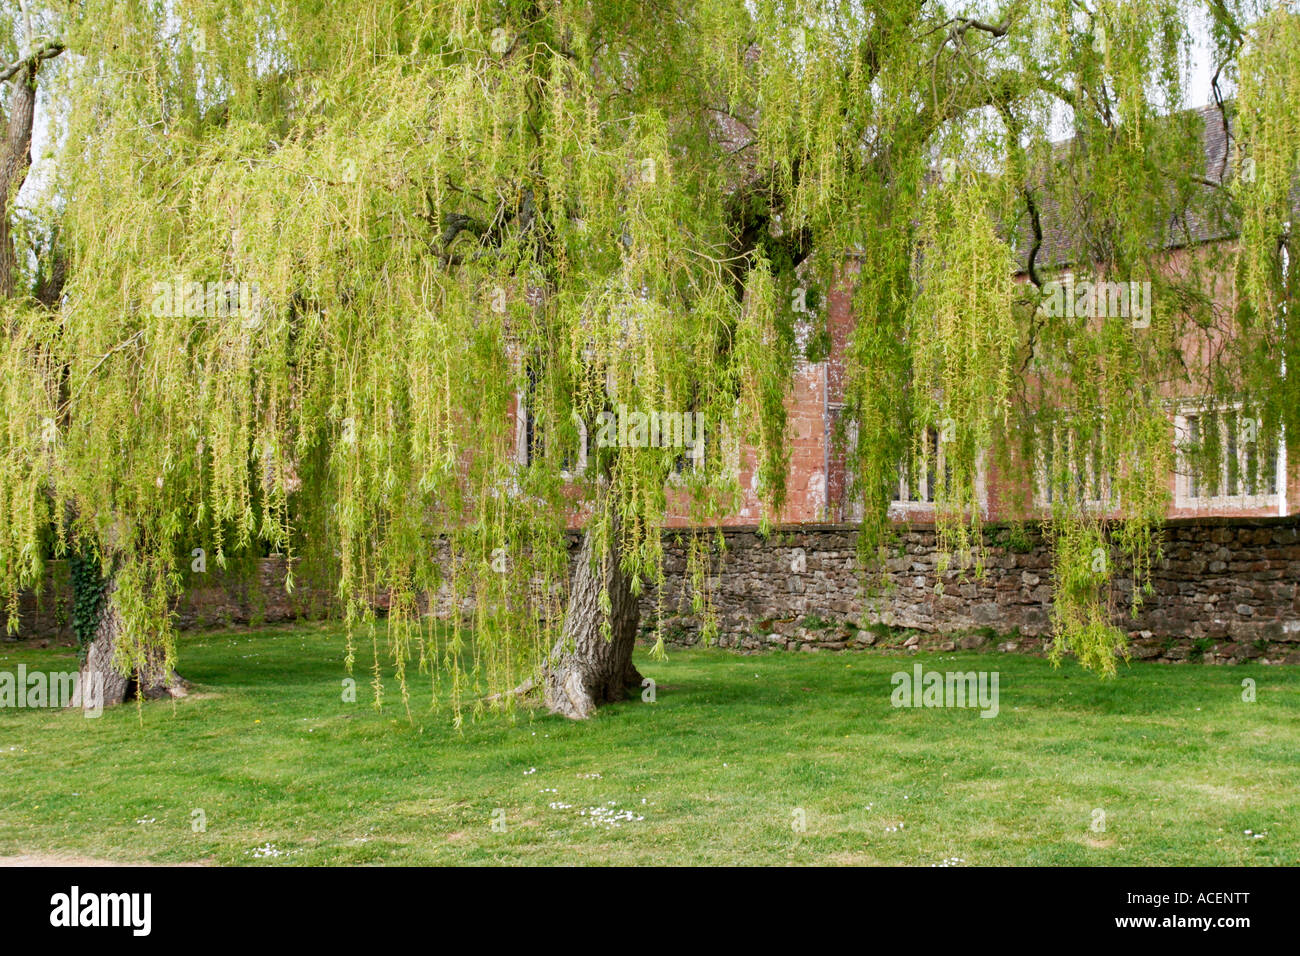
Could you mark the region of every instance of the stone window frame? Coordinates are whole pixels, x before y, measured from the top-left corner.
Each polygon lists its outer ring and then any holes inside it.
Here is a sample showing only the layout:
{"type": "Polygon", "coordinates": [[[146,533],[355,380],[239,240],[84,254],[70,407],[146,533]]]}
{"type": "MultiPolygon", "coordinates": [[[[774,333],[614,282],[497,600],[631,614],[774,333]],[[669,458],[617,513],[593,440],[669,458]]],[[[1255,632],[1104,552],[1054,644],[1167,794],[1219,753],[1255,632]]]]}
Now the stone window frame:
{"type": "MultiPolygon", "coordinates": [[[[535,425],[536,419],[529,408],[525,394],[515,391],[515,447],[514,460],[519,467],[526,468],[531,464],[531,451],[529,441],[529,426],[531,421],[535,425]]],[[[579,416],[575,416],[579,432],[579,441],[576,467],[562,469],[561,476],[564,481],[571,481],[585,474],[589,460],[589,431],[585,422],[579,416]]]]}
{"type": "MultiPolygon", "coordinates": [[[[908,497],[910,492],[905,471],[905,462],[901,460],[898,464],[899,478],[897,492],[899,496],[888,504],[888,512],[893,517],[934,515],[936,504],[928,487],[928,474],[922,474],[925,490],[922,494],[930,497],[914,499],[908,497]]],[[[975,484],[976,498],[981,512],[985,517],[989,513],[986,456],[982,450],[977,461],[975,484]]],[[[854,421],[846,424],[846,454],[844,464],[844,489],[852,484],[852,475],[849,466],[851,451],[857,441],[857,426],[854,421]]],[[[842,507],[844,518],[853,521],[861,520],[861,503],[855,500],[842,507]]],[[[928,431],[935,434],[937,452],[936,475],[944,467],[942,452],[943,441],[938,441],[938,427],[931,427],[928,431]]]]}
{"type": "MultiPolygon", "coordinates": [[[[529,424],[536,421],[528,406],[525,394],[515,391],[515,446],[514,459],[519,468],[527,467],[531,461],[531,452],[529,440],[529,424]]],[[[687,472],[702,468],[708,445],[700,437],[697,453],[692,453],[692,449],[684,447],[667,476],[666,483],[671,486],[685,485],[687,472]],[[685,464],[678,465],[684,459],[685,464]]],[[[590,458],[591,434],[587,423],[575,413],[574,419],[578,429],[579,439],[576,467],[562,469],[561,478],[565,481],[573,481],[585,474],[590,458]]]]}
{"type": "MultiPolygon", "coordinates": [[[[930,467],[922,467],[916,481],[917,497],[913,497],[909,474],[910,468],[914,463],[910,455],[897,464],[898,478],[895,490],[897,495],[891,502],[890,507],[902,510],[916,510],[927,506],[932,509],[935,505],[935,489],[930,487],[930,467]]],[[[930,426],[925,429],[923,442],[922,463],[928,464],[930,450],[934,451],[934,472],[937,484],[947,479],[947,464],[944,452],[944,442],[940,440],[938,427],[930,426]]]]}
{"type": "Polygon", "coordinates": [[[682,453],[674,459],[674,464],[670,469],[665,482],[672,487],[685,486],[687,479],[688,471],[697,471],[701,468],[706,452],[706,445],[702,440],[697,454],[692,454],[690,449],[683,448],[682,453]],[[689,463],[678,467],[683,460],[689,463]]]}
{"type": "MultiPolygon", "coordinates": [[[[1182,509],[1206,510],[1223,509],[1276,509],[1278,516],[1287,514],[1287,463],[1285,435],[1279,434],[1273,460],[1274,470],[1274,492],[1261,494],[1197,494],[1192,489],[1201,481],[1193,474],[1194,463],[1186,457],[1184,450],[1191,440],[1191,421],[1201,421],[1207,413],[1217,415],[1221,446],[1226,449],[1229,444],[1228,411],[1239,421],[1245,404],[1239,401],[1212,403],[1188,401],[1177,406],[1173,418],[1177,458],[1175,472],[1174,507],[1182,509]]],[[[1248,446],[1236,446],[1237,481],[1243,485],[1249,459],[1248,446]]],[[[1219,483],[1221,488],[1228,484],[1230,459],[1225,454],[1220,463],[1219,483]]]]}
{"type": "MultiPolygon", "coordinates": [[[[1079,502],[1085,510],[1099,512],[1115,511],[1120,507],[1120,500],[1113,487],[1113,477],[1109,469],[1103,468],[1084,471],[1083,494],[1079,502]]],[[[1036,443],[1033,493],[1035,507],[1047,510],[1053,506],[1054,498],[1049,481],[1049,468],[1044,444],[1041,440],[1036,443]]],[[[1069,416],[1065,422],[1054,423],[1051,446],[1054,450],[1063,446],[1060,437],[1063,430],[1066,434],[1068,447],[1067,454],[1072,462],[1076,457],[1075,430],[1068,427],[1069,416]]],[[[1103,417],[1102,440],[1105,445],[1105,426],[1103,417]]]]}

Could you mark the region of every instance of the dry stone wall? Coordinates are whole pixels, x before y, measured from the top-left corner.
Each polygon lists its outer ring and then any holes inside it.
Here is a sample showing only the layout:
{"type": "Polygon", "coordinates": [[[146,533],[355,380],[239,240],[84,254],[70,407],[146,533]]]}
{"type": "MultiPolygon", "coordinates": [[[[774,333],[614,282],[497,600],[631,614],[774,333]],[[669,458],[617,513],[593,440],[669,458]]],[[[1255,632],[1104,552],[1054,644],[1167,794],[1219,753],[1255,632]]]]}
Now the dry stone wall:
{"type": "MultiPolygon", "coordinates": [[[[787,529],[765,540],[754,530],[727,530],[725,552],[716,557],[710,583],[720,629],[718,644],[742,649],[831,650],[872,646],[978,648],[1041,652],[1050,638],[1051,556],[1035,528],[1014,537],[1006,527],[986,528],[986,560],[983,578],[951,569],[940,574],[933,527],[915,526],[902,530],[886,564],[885,587],[865,590],[857,562],[857,531],[851,526],[823,525],[787,529]]],[[[1163,556],[1150,577],[1155,593],[1146,597],[1135,618],[1130,616],[1131,585],[1126,578],[1117,583],[1116,622],[1129,632],[1132,658],[1216,662],[1251,660],[1300,664],[1300,518],[1174,520],[1165,528],[1163,556]]],[[[683,589],[686,566],[682,545],[668,548],[665,633],[672,643],[691,644],[700,641],[699,621],[673,610],[689,607],[689,593],[683,589]]],[[[651,594],[643,604],[647,620],[657,602],[651,594]]]]}
{"type": "MultiPolygon", "coordinates": [[[[866,591],[857,563],[857,531],[849,525],[797,525],[764,538],[751,528],[726,529],[726,551],[714,555],[709,585],[720,628],[718,645],[745,650],[833,651],[864,647],[1002,650],[1041,653],[1050,637],[1051,559],[1039,533],[1031,527],[1018,537],[998,525],[987,528],[985,575],[981,579],[952,569],[940,574],[933,527],[902,528],[886,565],[887,587],[866,591]]],[[[1164,555],[1151,574],[1154,588],[1134,619],[1128,615],[1128,581],[1118,582],[1116,621],[1129,631],[1132,658],[1172,661],[1300,663],[1300,517],[1270,519],[1186,519],[1170,522],[1164,533],[1164,555]]],[[[261,560],[251,581],[214,573],[193,576],[175,611],[181,628],[282,621],[327,615],[333,606],[330,586],[301,582],[292,595],[285,593],[283,558],[261,560]]],[[[687,645],[701,641],[700,621],[689,613],[691,593],[685,588],[687,532],[669,531],[666,543],[666,580],[662,597],[652,591],[643,597],[642,627],[652,628],[656,607],[665,607],[664,632],[670,642],[687,645]]],[[[71,639],[70,588],[56,561],[44,594],[22,596],[20,637],[71,639]]],[[[447,608],[445,597],[433,606],[447,608]]]]}

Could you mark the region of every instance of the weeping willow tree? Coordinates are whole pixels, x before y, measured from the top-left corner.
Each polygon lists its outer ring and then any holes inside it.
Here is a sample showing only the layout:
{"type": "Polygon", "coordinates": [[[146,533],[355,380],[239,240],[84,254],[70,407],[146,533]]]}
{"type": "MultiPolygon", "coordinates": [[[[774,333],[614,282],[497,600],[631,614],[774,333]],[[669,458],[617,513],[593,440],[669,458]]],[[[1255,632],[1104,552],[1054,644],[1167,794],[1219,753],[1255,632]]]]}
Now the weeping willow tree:
{"type": "MultiPolygon", "coordinates": [[[[1107,673],[1124,637],[1113,622],[1112,568],[1130,568],[1139,586],[1154,550],[1171,467],[1166,400],[1171,382],[1257,402],[1265,432],[1296,436],[1285,259],[1300,130],[1295,17],[1284,9],[1209,3],[1217,77],[1240,92],[1223,110],[1255,176],[1213,175],[1177,110],[1183,104],[1193,2],[1030,0],[976,8],[933,2],[585,2],[86,0],[39,11],[48,42],[15,24],[8,54],[34,68],[51,42],[63,53],[47,85],[56,172],[28,212],[30,232],[58,242],[12,255],[0,376],[0,576],[12,619],[20,590],[38,584],[47,554],[91,555],[105,584],[97,607],[101,666],[155,685],[174,681],[171,607],[194,548],[221,565],[250,550],[283,554],[334,582],[349,626],[349,663],[365,647],[379,702],[389,667],[405,706],[417,681],[454,712],[514,704],[532,686],[554,711],[581,718],[641,680],[630,660],[641,594],[663,582],[661,530],[671,508],[707,530],[738,507],[741,470],[752,469],[765,525],[781,516],[787,467],[786,404],[794,366],[807,353],[805,290],[829,288],[853,261],[855,327],[846,358],[853,489],[864,505],[863,558],[879,559],[901,462],[916,471],[937,428],[948,474],[936,501],[942,549],[963,567],[983,562],[977,482],[990,457],[1029,484],[1042,469],[1045,438],[1065,427],[1111,478],[1108,509],[1092,507],[1065,455],[1050,466],[1058,648],[1107,673]],[[1152,283],[1150,323],[1050,309],[1050,269],[1152,283]],[[1175,275],[1164,265],[1182,224],[1215,220],[1241,239],[1175,275]],[[55,250],[67,273],[57,297],[36,295],[55,250]],[[1227,315],[1205,283],[1223,273],[1238,294],[1227,315]],[[1216,344],[1212,363],[1186,362],[1187,340],[1198,335],[1216,344]],[[572,577],[566,539],[571,522],[584,536],[572,577]],[[1054,259],[1040,259],[1050,194],[1054,259]]],[[[691,579],[708,579],[703,530],[691,549],[691,579]]]]}

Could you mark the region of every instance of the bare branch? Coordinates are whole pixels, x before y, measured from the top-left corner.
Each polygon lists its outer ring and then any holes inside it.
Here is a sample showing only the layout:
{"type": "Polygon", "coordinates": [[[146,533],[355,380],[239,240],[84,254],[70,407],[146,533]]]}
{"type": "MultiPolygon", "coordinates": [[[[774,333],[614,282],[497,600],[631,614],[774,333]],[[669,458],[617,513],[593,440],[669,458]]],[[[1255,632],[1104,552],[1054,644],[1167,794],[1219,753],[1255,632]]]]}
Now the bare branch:
{"type": "Polygon", "coordinates": [[[62,41],[51,40],[4,68],[0,73],[0,82],[7,81],[27,65],[34,65],[42,61],[56,57],[66,50],[66,46],[62,41]]]}

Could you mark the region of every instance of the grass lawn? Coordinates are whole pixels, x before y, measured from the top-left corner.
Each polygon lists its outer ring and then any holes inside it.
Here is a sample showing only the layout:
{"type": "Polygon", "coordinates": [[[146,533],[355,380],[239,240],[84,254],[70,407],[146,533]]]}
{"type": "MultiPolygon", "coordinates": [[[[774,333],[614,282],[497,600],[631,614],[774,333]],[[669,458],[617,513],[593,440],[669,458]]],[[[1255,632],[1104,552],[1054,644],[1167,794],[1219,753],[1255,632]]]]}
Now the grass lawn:
{"type": "MultiPolygon", "coordinates": [[[[671,651],[668,662],[638,661],[658,685],[657,701],[614,704],[585,724],[527,712],[513,725],[494,717],[455,731],[445,713],[418,714],[413,725],[398,707],[370,708],[364,670],[358,666],[359,704],[341,701],[343,639],[337,626],[302,626],[190,634],[182,638],[180,671],[197,684],[195,696],[179,701],[123,707],[89,720],[70,712],[0,709],[0,855],[67,853],[110,860],[239,864],[937,864],[954,857],[968,864],[1296,864],[1300,833],[1300,668],[1134,664],[1113,681],[1018,655],[968,653],[895,657],[869,652],[743,656],[720,650],[671,651]],[[976,709],[893,709],[889,676],[918,662],[928,669],[999,671],[1000,715],[983,720],[976,709]],[[1258,701],[1243,703],[1241,683],[1256,680],[1258,701]],[[202,809],[207,831],[193,832],[194,811],[202,809]],[[803,811],[807,831],[795,832],[796,807],[803,811]],[[497,808],[504,812],[504,833],[492,826],[497,808]]],[[[71,649],[0,645],[0,671],[75,668],[71,649]]]]}

